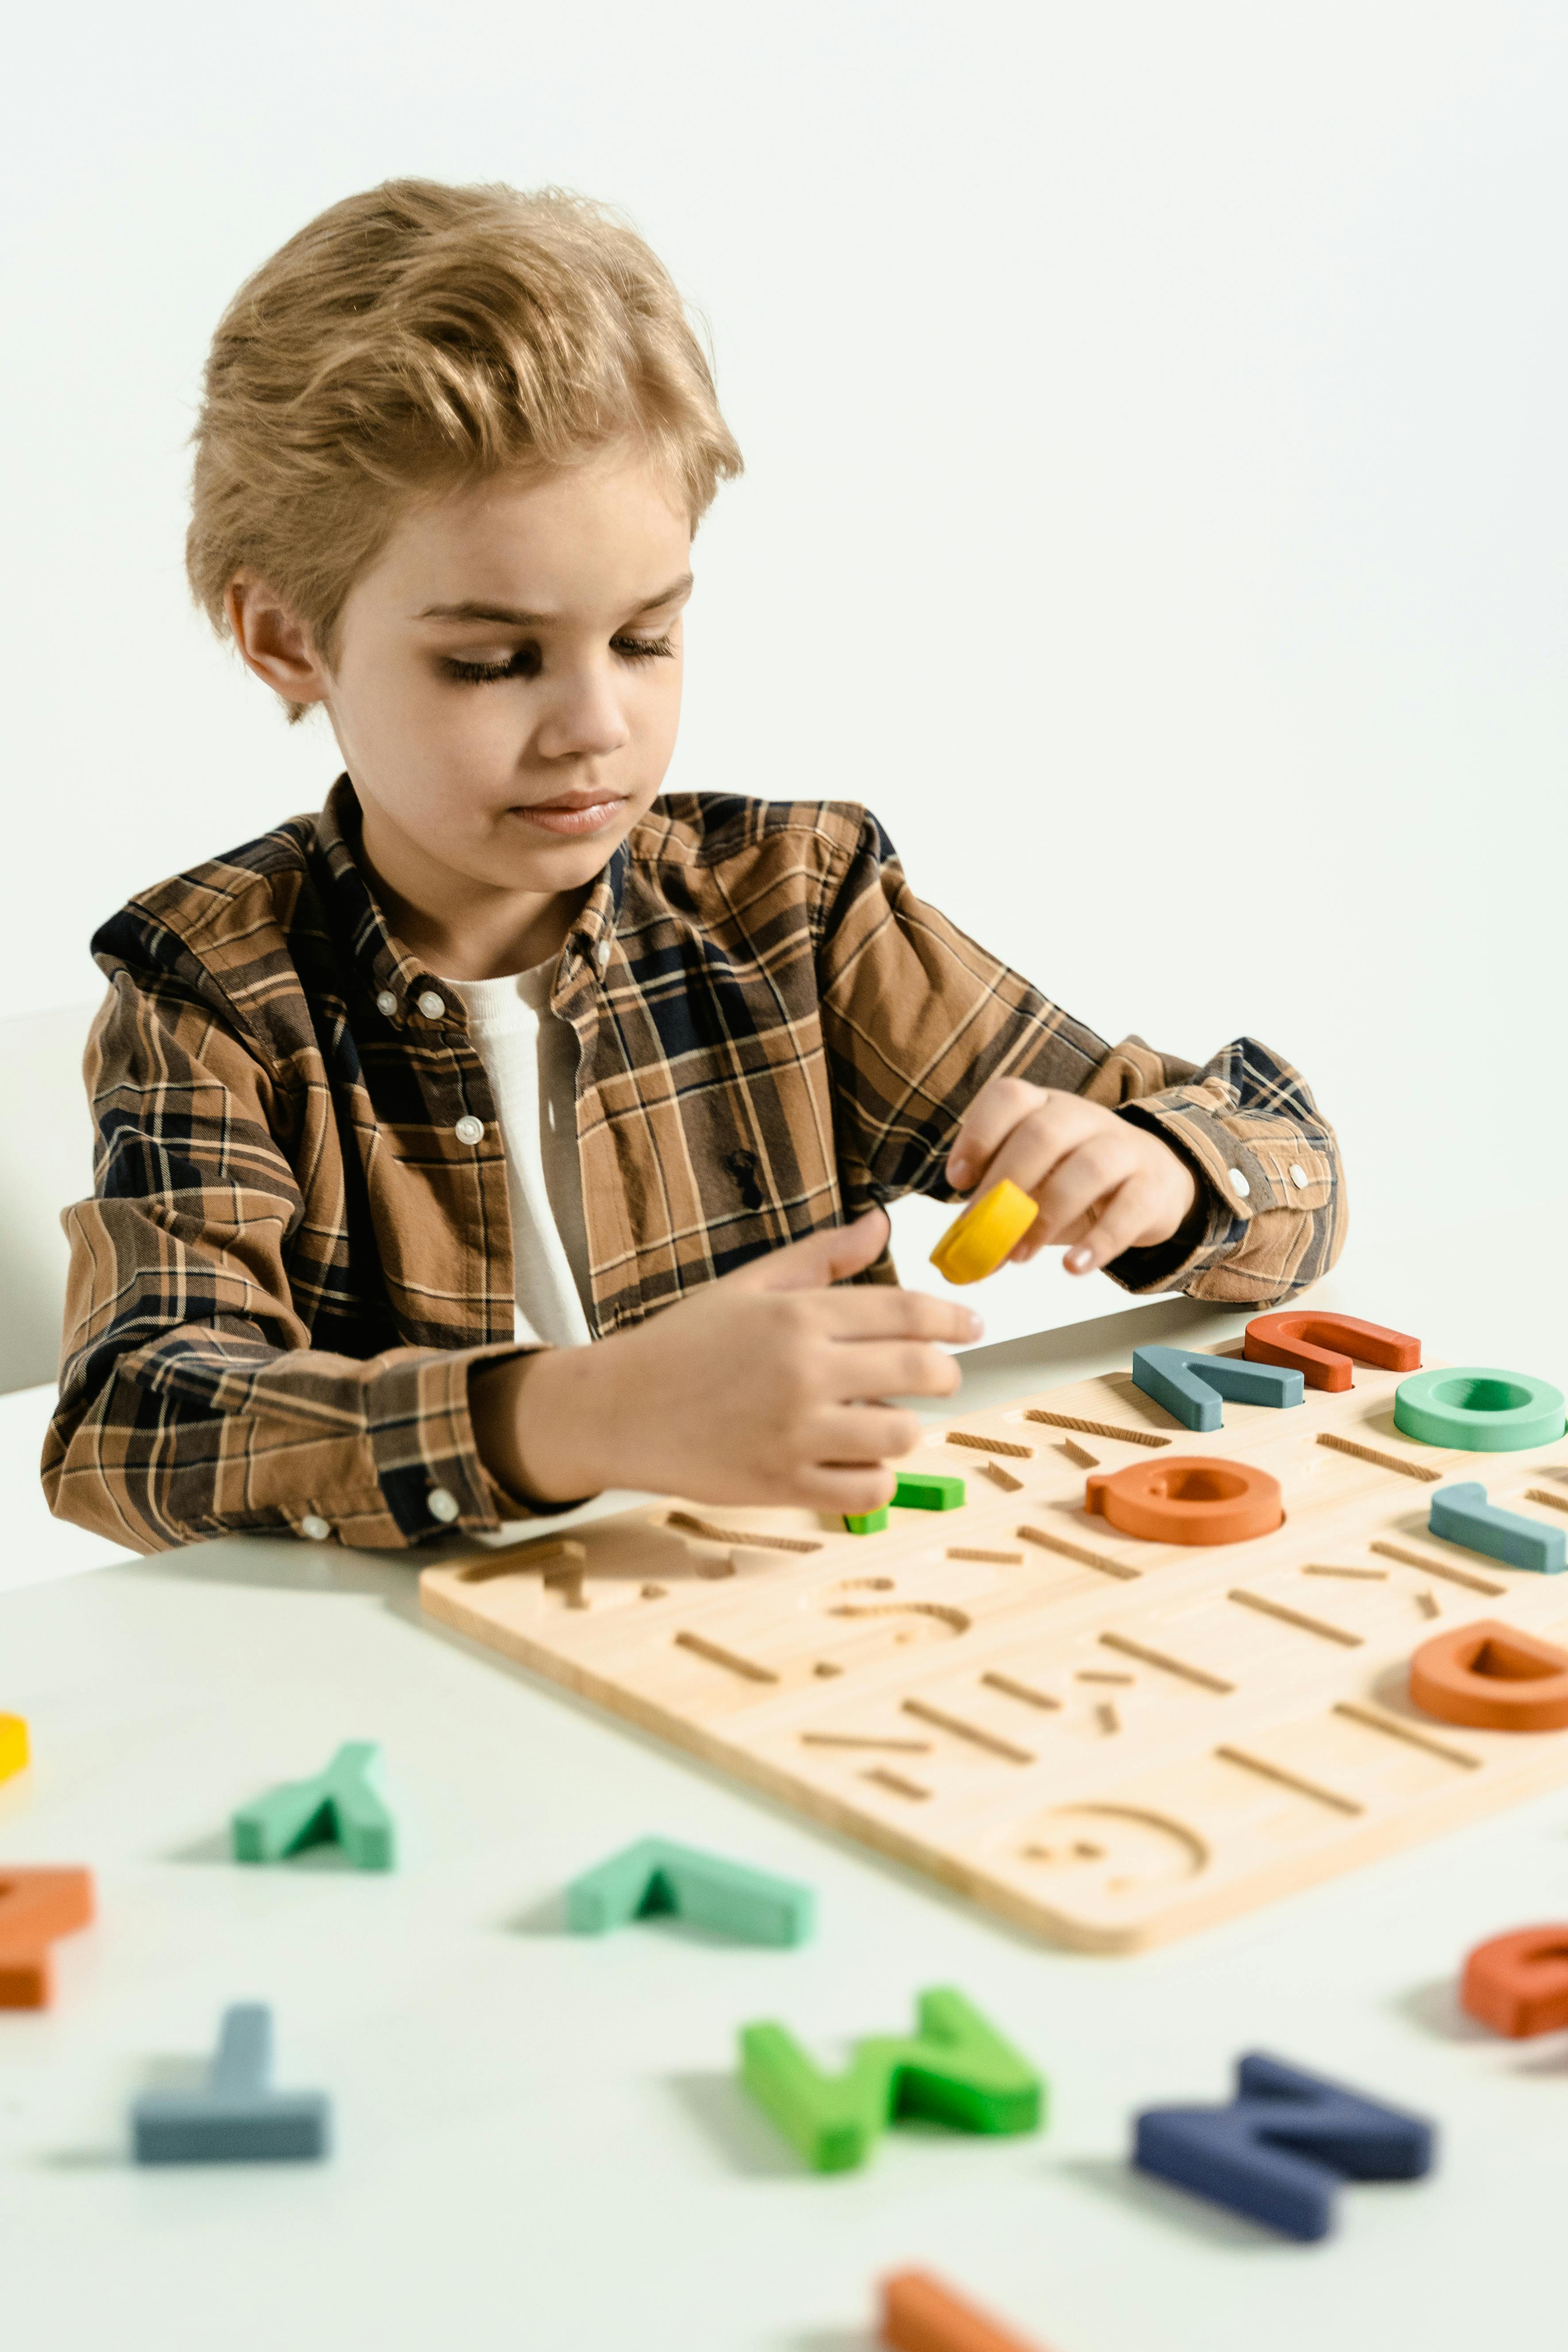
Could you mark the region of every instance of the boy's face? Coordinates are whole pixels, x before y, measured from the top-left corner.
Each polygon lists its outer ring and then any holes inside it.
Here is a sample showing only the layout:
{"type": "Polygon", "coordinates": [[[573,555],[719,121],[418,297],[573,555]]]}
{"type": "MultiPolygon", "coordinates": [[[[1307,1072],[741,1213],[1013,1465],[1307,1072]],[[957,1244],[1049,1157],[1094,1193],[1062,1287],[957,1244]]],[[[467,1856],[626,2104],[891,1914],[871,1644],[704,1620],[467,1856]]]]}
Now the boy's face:
{"type": "Polygon", "coordinates": [[[348,596],[342,616],[337,663],[321,689],[364,815],[364,849],[373,866],[406,899],[455,911],[469,894],[581,894],[660,788],[676,740],[681,690],[681,611],[689,592],[689,524],[647,461],[622,453],[531,480],[498,479],[413,509],[348,596]]]}

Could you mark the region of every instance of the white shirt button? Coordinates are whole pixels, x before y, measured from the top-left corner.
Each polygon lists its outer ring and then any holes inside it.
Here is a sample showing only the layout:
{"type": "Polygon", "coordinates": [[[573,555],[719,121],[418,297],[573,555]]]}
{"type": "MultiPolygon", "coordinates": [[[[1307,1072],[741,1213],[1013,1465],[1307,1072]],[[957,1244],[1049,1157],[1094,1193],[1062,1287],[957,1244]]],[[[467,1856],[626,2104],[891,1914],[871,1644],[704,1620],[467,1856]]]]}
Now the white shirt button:
{"type": "Polygon", "coordinates": [[[328,1539],[332,1532],[330,1523],[324,1518],[315,1514],[306,1514],[300,1523],[300,1534],[313,1541],[321,1541],[328,1539]]]}
{"type": "Polygon", "coordinates": [[[454,1131],[457,1140],[465,1145],[476,1145],[482,1139],[484,1132],[484,1123],[473,1115],[465,1115],[456,1122],[454,1131]]]}
{"type": "Polygon", "coordinates": [[[375,1002],[378,1012],[385,1017],[391,1017],[397,1010],[397,999],[393,992],[384,990],[378,993],[375,1002]]]}
{"type": "Polygon", "coordinates": [[[1228,1171],[1228,1180],[1232,1189],[1240,1197],[1249,1197],[1251,1188],[1248,1181],[1244,1172],[1238,1168],[1233,1168],[1228,1171]]]}
{"type": "Polygon", "coordinates": [[[612,954],[612,942],[607,937],[601,940],[596,950],[596,960],[602,971],[606,966],[612,954]]]}
{"type": "Polygon", "coordinates": [[[460,1506],[452,1493],[442,1486],[431,1489],[427,1496],[427,1507],[432,1517],[444,1524],[452,1524],[460,1515],[460,1506]]]}
{"type": "Polygon", "coordinates": [[[1299,1189],[1305,1189],[1310,1181],[1305,1169],[1299,1164],[1292,1164],[1289,1171],[1291,1181],[1299,1189]]]}
{"type": "Polygon", "coordinates": [[[416,1001],[419,1013],[433,1021],[443,1017],[447,1009],[444,999],[436,992],[427,990],[421,992],[416,1001]]]}

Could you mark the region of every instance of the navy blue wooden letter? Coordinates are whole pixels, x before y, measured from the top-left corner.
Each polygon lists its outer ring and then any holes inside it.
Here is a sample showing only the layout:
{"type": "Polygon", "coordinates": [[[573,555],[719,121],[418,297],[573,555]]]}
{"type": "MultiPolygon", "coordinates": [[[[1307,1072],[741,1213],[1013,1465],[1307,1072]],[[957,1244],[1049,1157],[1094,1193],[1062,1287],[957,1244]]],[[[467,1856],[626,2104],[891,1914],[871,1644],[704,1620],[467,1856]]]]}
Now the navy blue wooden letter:
{"type": "Polygon", "coordinates": [[[1409,2179],[1426,2175],[1433,2162],[1433,2130],[1427,2123],[1261,2053],[1249,2053],[1237,2062],[1237,2095],[1228,2106],[1147,2110],[1137,2118],[1134,2160],[1138,2167],[1302,2241],[1321,2239],[1331,2228],[1334,2193],[1341,2179],[1409,2179]]]}

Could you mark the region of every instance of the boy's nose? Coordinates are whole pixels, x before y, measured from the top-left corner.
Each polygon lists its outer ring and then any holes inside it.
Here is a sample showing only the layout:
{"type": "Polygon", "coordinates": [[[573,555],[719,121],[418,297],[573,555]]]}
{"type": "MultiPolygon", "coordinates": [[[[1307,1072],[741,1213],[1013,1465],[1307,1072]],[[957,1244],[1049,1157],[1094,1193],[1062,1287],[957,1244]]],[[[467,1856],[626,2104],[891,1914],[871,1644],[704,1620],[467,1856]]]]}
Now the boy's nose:
{"type": "Polygon", "coordinates": [[[629,740],[629,731],[612,677],[591,670],[559,679],[548,710],[538,728],[536,739],[539,751],[547,758],[605,756],[623,747],[629,740]]]}

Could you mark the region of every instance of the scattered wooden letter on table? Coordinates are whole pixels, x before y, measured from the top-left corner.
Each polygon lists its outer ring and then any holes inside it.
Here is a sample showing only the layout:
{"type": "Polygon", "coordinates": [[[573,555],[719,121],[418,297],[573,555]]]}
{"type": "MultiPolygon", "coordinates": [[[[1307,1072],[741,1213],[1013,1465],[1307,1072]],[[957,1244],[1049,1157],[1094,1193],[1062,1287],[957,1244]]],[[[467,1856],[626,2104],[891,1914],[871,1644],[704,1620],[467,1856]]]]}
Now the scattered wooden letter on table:
{"type": "Polygon", "coordinates": [[[89,1925],[95,1914],[92,1874],[81,1867],[15,1867],[0,1864],[0,2009],[31,2009],[49,2006],[54,1991],[52,1944],[89,1925]]]}
{"type": "Polygon", "coordinates": [[[380,1744],[358,1740],[341,1746],[324,1770],[310,1779],[279,1786],[235,1812],[231,1824],[235,1859],[247,1863],[273,1863],[321,1843],[337,1843],[356,1869],[390,1871],[395,1861],[395,1824],[378,1789],[380,1744]]]}
{"type": "Polygon", "coordinates": [[[961,2297],[928,2273],[911,2270],[890,2276],[883,2284],[879,2339],[892,2352],[1047,2352],[1047,2347],[1025,2339],[961,2297]]]}
{"type": "Polygon", "coordinates": [[[217,2048],[204,2087],[188,2093],[150,2093],[137,2099],[132,2110],[133,2160],[142,2165],[318,2160],[328,2152],[331,2108],[326,2095],[317,2092],[278,2092],[271,2089],[272,2023],[270,2009],[260,2003],[231,2005],[223,2017],[217,2048]]]}
{"type": "Polygon", "coordinates": [[[0,1782],[25,1769],[29,1760],[28,1727],[26,1720],[15,1715],[0,1713],[0,1782]]]}
{"type": "Polygon", "coordinates": [[[1511,2038],[1527,2038],[1568,2028],[1568,1923],[1555,1923],[1514,1931],[1490,1939],[1475,1948],[1466,1958],[1459,1997],[1464,2010],[1495,2032],[1511,2038]]]}
{"type": "Polygon", "coordinates": [[[919,1996],[917,2032],[911,2036],[870,2038],[858,2043],[846,2073],[830,2076],[820,2072],[784,2027],[770,2021],[746,2026],[741,2033],[742,2080],[744,2087],[815,2171],[851,2170],[864,2162],[884,2128],[900,2117],[919,2116],[966,2131],[996,2135],[1033,2132],[1043,2121],[1045,2086],[1039,2075],[957,1990],[938,1987],[919,1996]]]}
{"type": "Polygon", "coordinates": [[[1227,2105],[1152,2109],[1137,2116],[1133,2160],[1137,2167],[1300,2241],[1326,2237],[1333,2223],[1335,2195],[1342,2180],[1405,2180],[1426,2176],[1433,2163],[1434,2134],[1429,2123],[1260,2053],[1238,2061],[1237,2095],[1227,2105]]]}
{"type": "Polygon", "coordinates": [[[635,1843],[568,1885],[567,1922],[574,1934],[601,1934],[636,1919],[665,1913],[744,1942],[780,1947],[802,1945],[814,1932],[816,1899],[811,1887],[662,1839],[649,1837],[635,1843]]]}

